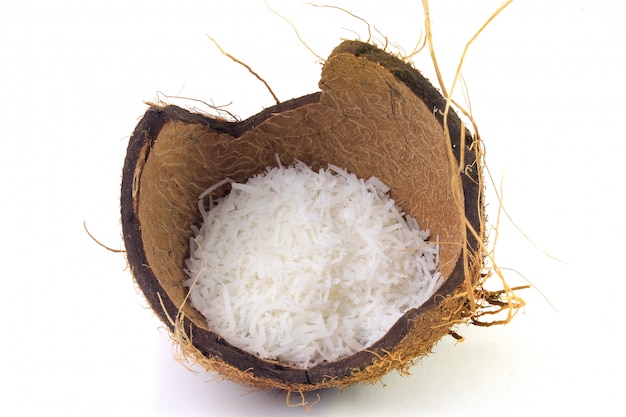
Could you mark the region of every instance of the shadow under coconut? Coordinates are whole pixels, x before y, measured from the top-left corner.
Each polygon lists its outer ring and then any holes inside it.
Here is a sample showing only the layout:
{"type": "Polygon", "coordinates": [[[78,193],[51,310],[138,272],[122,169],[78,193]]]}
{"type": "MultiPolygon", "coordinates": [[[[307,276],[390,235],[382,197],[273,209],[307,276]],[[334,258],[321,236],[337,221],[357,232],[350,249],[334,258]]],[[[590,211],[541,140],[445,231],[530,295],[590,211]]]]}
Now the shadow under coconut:
{"type": "Polygon", "coordinates": [[[311,410],[322,416],[325,409],[337,407],[337,402],[346,399],[339,389],[327,389],[305,393],[303,398],[298,393],[288,394],[280,390],[263,390],[244,386],[223,378],[217,373],[207,371],[198,365],[187,368],[176,361],[172,356],[172,344],[168,334],[160,333],[158,340],[159,351],[155,358],[155,367],[156,371],[153,396],[154,400],[152,415],[159,416],[182,415],[186,416],[213,415],[244,416],[261,416],[265,415],[278,416],[291,416],[300,409],[305,415],[307,410],[311,410]],[[302,407],[304,399],[306,406],[302,407]]]}

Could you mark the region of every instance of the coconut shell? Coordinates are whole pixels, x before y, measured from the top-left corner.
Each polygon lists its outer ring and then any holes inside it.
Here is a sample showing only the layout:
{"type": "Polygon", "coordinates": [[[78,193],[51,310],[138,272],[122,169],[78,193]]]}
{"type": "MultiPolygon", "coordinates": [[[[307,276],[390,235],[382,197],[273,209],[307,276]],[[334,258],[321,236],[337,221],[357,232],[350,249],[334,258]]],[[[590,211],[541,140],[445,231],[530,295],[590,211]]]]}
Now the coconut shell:
{"type": "MultiPolygon", "coordinates": [[[[270,107],[244,121],[232,122],[188,111],[175,106],[152,106],[147,110],[130,139],[124,165],[121,198],[122,225],[128,261],[136,282],[154,311],[173,333],[182,353],[207,368],[235,381],[260,388],[275,388],[301,392],[334,386],[343,387],[359,382],[374,382],[391,370],[405,371],[416,360],[428,354],[435,343],[448,333],[453,325],[468,320],[482,267],[483,209],[479,148],[453,111],[447,115],[447,136],[443,128],[444,120],[438,109],[444,109],[446,104],[440,93],[416,70],[406,63],[371,45],[347,40],[336,48],[324,64],[319,85],[321,91],[270,107]],[[208,328],[205,320],[186,300],[184,261],[188,256],[192,225],[199,226],[202,219],[197,207],[198,195],[227,176],[240,182],[276,164],[276,153],[286,166],[297,159],[316,169],[331,163],[344,168],[362,178],[375,176],[391,187],[390,196],[409,214],[441,241],[440,268],[447,281],[422,307],[408,311],[379,341],[367,349],[335,362],[321,364],[305,369],[262,359],[230,344],[208,328]],[[462,154],[464,170],[453,169],[462,154]],[[464,230],[469,224],[478,234],[464,230]]],[[[225,190],[215,190],[215,196],[222,195],[225,190]]]]}

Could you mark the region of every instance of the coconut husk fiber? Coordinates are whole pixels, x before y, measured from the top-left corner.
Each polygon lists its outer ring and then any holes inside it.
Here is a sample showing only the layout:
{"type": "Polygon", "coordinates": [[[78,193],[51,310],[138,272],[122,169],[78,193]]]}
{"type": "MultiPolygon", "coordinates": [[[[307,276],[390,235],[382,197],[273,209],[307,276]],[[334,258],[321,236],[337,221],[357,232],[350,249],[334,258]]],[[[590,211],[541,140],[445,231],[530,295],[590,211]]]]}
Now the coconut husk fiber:
{"type": "MultiPolygon", "coordinates": [[[[446,116],[447,133],[441,111],[447,106],[444,98],[419,72],[403,61],[369,44],[347,40],[335,49],[324,64],[319,85],[321,91],[270,107],[244,121],[234,122],[191,112],[172,105],[150,107],[138,124],[130,140],[124,166],[121,198],[123,231],[129,265],[136,281],[154,311],[170,330],[183,356],[234,381],[259,388],[277,388],[299,393],[330,387],[344,387],[360,382],[375,382],[391,370],[406,371],[416,360],[428,354],[434,345],[456,324],[466,322],[473,316],[482,270],[484,230],[480,149],[453,111],[446,116]],[[298,159],[316,170],[332,163],[362,178],[375,176],[391,187],[390,195],[400,207],[441,240],[440,268],[447,281],[422,307],[408,311],[378,342],[367,349],[335,362],[320,364],[306,369],[261,359],[230,344],[208,328],[205,320],[187,301],[187,288],[181,283],[188,278],[183,270],[193,226],[199,226],[202,219],[197,207],[198,195],[227,176],[240,182],[277,164],[276,154],[286,166],[298,159]]],[[[218,188],[213,194],[220,197],[226,190],[218,188]]]]}

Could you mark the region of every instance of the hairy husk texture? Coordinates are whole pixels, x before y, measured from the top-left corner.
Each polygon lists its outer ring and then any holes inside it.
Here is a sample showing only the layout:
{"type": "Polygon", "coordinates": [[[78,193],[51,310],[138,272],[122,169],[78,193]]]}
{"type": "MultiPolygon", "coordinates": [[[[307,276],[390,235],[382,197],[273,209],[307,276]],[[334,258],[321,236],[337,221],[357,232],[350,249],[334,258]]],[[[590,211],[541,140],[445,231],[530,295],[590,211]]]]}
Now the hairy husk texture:
{"type": "MultiPolygon", "coordinates": [[[[401,60],[369,44],[347,40],[334,50],[324,65],[319,85],[321,91],[271,107],[244,121],[232,122],[210,116],[192,113],[175,106],[153,106],[149,108],[130,139],[124,168],[121,197],[123,230],[129,264],[137,283],[155,312],[171,331],[181,356],[236,382],[259,388],[301,393],[331,387],[343,387],[362,382],[374,383],[393,369],[405,373],[413,363],[428,354],[432,348],[454,325],[466,322],[477,316],[482,305],[484,229],[480,143],[474,141],[457,116],[451,111],[445,119],[439,111],[447,105],[442,96],[419,72],[401,60]],[[305,369],[259,358],[232,345],[208,328],[205,319],[187,302],[184,261],[188,256],[192,225],[198,226],[201,220],[197,207],[198,196],[209,187],[227,177],[240,182],[276,164],[276,154],[286,166],[297,159],[316,169],[331,163],[364,178],[375,176],[391,187],[391,198],[441,242],[440,268],[447,281],[423,306],[408,311],[379,341],[365,350],[335,362],[321,364],[305,369]]],[[[217,189],[213,195],[221,196],[226,189],[217,189]]]]}

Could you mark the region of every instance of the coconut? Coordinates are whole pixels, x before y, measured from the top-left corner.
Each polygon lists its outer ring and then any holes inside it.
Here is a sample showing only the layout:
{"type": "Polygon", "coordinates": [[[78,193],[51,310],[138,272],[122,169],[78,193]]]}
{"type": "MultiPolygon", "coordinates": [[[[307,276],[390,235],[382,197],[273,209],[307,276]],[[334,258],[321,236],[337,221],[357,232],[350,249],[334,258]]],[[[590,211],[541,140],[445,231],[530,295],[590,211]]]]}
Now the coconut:
{"type": "MultiPolygon", "coordinates": [[[[191,112],[172,105],[149,107],[131,136],[124,165],[121,198],[122,225],[128,261],[136,282],[157,316],[166,324],[183,356],[236,382],[260,388],[276,388],[299,393],[330,387],[344,387],[361,382],[374,382],[393,369],[404,373],[457,325],[477,316],[483,276],[484,221],[480,146],[453,111],[445,112],[446,100],[413,66],[370,44],[348,40],[339,45],[324,63],[318,92],[275,105],[243,121],[235,122],[191,112]],[[400,208],[440,241],[439,270],[445,281],[423,305],[409,310],[378,340],[363,350],[331,362],[323,362],[307,368],[262,358],[232,345],[208,326],[205,318],[189,303],[185,261],[190,255],[190,239],[203,221],[197,199],[203,192],[226,178],[241,183],[277,164],[277,154],[286,166],[300,161],[315,170],[337,165],[361,178],[375,177],[390,187],[390,194],[400,208]]],[[[227,185],[211,188],[212,197],[223,197],[227,185]]]]}

